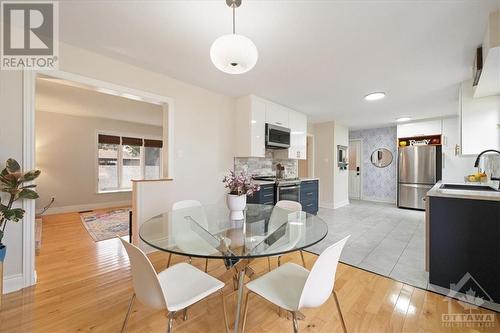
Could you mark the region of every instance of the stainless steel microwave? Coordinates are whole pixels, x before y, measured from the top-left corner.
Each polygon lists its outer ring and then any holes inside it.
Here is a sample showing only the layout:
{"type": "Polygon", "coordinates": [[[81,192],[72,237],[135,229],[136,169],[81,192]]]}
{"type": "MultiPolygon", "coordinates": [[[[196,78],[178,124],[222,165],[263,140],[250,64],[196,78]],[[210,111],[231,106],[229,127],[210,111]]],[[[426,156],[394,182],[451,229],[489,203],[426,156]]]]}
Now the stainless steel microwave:
{"type": "Polygon", "coordinates": [[[266,148],[275,149],[286,149],[290,147],[290,129],[283,127],[270,124],[266,123],[265,128],[266,148]]]}

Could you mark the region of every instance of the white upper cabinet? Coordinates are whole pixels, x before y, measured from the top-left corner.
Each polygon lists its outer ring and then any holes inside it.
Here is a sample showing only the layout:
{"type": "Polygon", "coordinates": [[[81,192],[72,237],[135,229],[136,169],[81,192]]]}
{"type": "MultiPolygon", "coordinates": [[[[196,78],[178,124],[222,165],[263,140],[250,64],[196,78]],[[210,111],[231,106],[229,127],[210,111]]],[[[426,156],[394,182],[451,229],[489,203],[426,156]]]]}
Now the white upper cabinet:
{"type": "Polygon", "coordinates": [[[265,157],[265,133],[266,111],[266,102],[254,96],[246,96],[237,100],[236,105],[236,122],[235,126],[236,130],[235,137],[236,135],[236,157],[265,157]]]}
{"type": "Polygon", "coordinates": [[[270,102],[268,102],[266,106],[266,115],[265,117],[266,123],[272,124],[284,127],[289,127],[289,109],[286,108],[280,105],[270,102]]]}
{"type": "Polygon", "coordinates": [[[288,152],[288,157],[292,159],[306,159],[307,155],[307,116],[301,113],[295,111],[289,110],[289,124],[291,132],[290,145],[288,152]]]}
{"type": "Polygon", "coordinates": [[[462,83],[460,96],[461,102],[460,118],[461,130],[461,144],[462,154],[467,155],[471,154],[476,155],[487,149],[500,149],[500,95],[478,98],[473,98],[472,81],[467,81],[462,83]]]}
{"type": "Polygon", "coordinates": [[[267,123],[291,129],[290,138],[290,149],[275,150],[282,158],[301,159],[306,159],[307,155],[307,116],[303,114],[253,95],[249,95],[238,99],[236,102],[236,122],[235,126],[236,130],[235,136],[236,140],[236,157],[265,157],[266,150],[265,145],[265,124],[267,123]]]}
{"type": "Polygon", "coordinates": [[[404,138],[421,136],[432,135],[437,135],[441,134],[441,126],[442,128],[441,120],[432,120],[430,121],[422,121],[409,123],[399,124],[397,126],[397,134],[398,138],[404,138]]]}
{"type": "Polygon", "coordinates": [[[250,156],[261,157],[265,157],[265,128],[266,106],[265,102],[256,98],[251,98],[251,128],[250,132],[251,140],[251,149],[250,156]]]}

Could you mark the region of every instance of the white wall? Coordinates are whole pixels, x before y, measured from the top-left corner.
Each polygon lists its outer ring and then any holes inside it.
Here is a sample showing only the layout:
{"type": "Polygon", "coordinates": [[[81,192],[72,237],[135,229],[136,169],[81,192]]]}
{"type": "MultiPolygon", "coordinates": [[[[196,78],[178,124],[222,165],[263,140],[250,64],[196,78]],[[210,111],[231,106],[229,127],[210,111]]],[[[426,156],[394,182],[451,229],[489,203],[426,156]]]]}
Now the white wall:
{"type": "MultiPolygon", "coordinates": [[[[199,200],[204,203],[222,202],[225,192],[220,180],[225,172],[232,167],[234,152],[232,141],[234,100],[227,96],[209,91],[186,83],[103,56],[62,43],[60,43],[60,70],[66,71],[128,87],[170,97],[174,100],[174,180],[171,184],[171,194],[165,200],[165,210],[175,201],[190,198],[199,200]]],[[[22,110],[23,106],[22,93],[22,72],[0,71],[0,88],[1,96],[0,119],[2,119],[0,131],[0,162],[14,156],[22,163],[22,110]]],[[[22,231],[20,222],[17,226],[8,226],[5,241],[8,248],[5,264],[5,275],[7,279],[22,273],[22,231]]],[[[33,223],[33,221],[24,221],[21,223],[33,223]]]]}
{"type": "MultiPolygon", "coordinates": [[[[97,182],[96,153],[97,155],[96,139],[97,131],[124,133],[122,135],[143,138],[162,138],[163,127],[116,120],[37,111],[36,116],[36,168],[44,171],[37,180],[37,189],[40,197],[37,201],[37,210],[50,202],[51,196],[56,198],[48,213],[89,209],[94,207],[113,206],[125,204],[131,204],[131,192],[111,193],[96,193],[97,182]]],[[[162,112],[160,106],[157,112],[162,112]]]]}
{"type": "Polygon", "coordinates": [[[315,177],[319,178],[320,185],[319,202],[319,207],[330,208],[337,208],[345,205],[349,203],[348,196],[348,170],[340,171],[337,164],[337,145],[348,146],[348,128],[335,122],[325,122],[323,123],[317,123],[312,126],[312,132],[314,133],[315,147],[315,154],[314,158],[315,170],[315,177]]]}
{"type": "Polygon", "coordinates": [[[334,169],[335,165],[334,148],[334,130],[335,126],[334,122],[326,122],[324,123],[318,123],[313,125],[313,128],[315,140],[315,157],[314,155],[315,163],[315,177],[319,178],[319,207],[334,208],[334,192],[333,188],[334,180],[334,169]]]}
{"type": "Polygon", "coordinates": [[[348,147],[349,143],[348,128],[342,125],[335,121],[334,132],[334,172],[333,176],[334,184],[334,208],[338,208],[349,204],[348,193],[348,185],[349,175],[348,170],[342,170],[337,166],[338,156],[337,146],[340,145],[348,147]]]}

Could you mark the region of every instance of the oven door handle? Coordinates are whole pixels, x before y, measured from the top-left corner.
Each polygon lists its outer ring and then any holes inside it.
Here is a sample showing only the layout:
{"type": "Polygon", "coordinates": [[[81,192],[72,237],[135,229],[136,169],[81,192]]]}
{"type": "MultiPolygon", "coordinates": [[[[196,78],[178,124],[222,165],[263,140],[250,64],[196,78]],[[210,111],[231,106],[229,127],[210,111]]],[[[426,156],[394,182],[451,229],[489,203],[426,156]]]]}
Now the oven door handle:
{"type": "Polygon", "coordinates": [[[298,186],[280,186],[279,189],[281,191],[286,190],[290,190],[299,189],[300,187],[300,185],[296,185],[298,186]]]}

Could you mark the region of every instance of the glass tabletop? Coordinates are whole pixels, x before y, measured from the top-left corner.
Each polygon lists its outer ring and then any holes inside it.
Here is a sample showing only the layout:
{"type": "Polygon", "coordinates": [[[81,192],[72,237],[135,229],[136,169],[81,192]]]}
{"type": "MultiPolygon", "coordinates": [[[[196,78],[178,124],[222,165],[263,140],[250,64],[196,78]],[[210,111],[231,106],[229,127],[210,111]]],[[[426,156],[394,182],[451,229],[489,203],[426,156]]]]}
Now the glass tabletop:
{"type": "Polygon", "coordinates": [[[224,205],[207,205],[187,208],[169,212],[156,216],[144,222],[139,231],[139,235],[142,241],[159,250],[191,257],[237,259],[278,255],[303,249],[319,242],[327,235],[328,229],[326,224],[320,217],[304,212],[293,212],[270,205],[248,204],[245,210],[243,220],[231,220],[228,208],[224,205]]]}

